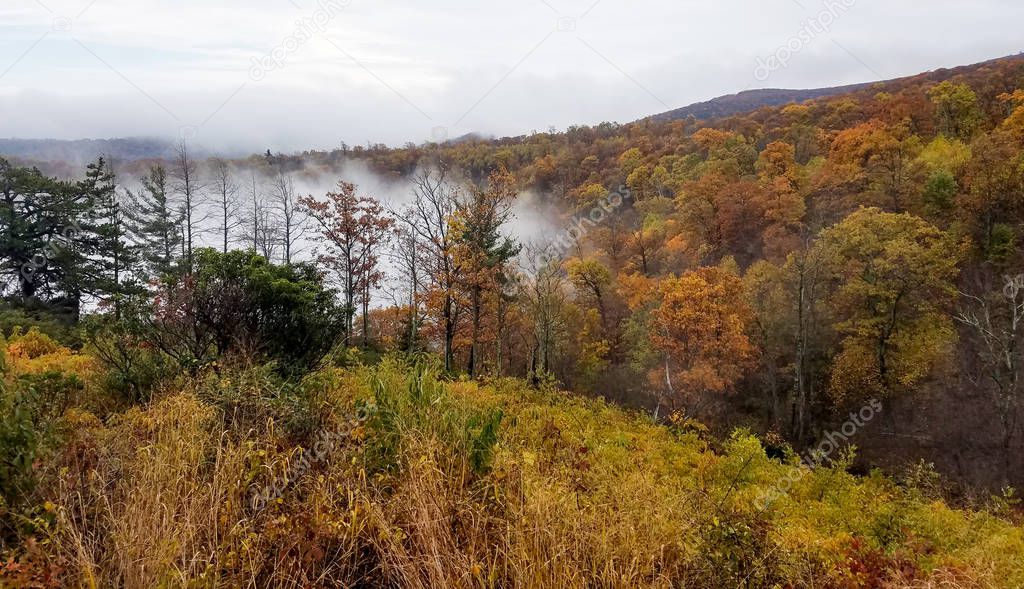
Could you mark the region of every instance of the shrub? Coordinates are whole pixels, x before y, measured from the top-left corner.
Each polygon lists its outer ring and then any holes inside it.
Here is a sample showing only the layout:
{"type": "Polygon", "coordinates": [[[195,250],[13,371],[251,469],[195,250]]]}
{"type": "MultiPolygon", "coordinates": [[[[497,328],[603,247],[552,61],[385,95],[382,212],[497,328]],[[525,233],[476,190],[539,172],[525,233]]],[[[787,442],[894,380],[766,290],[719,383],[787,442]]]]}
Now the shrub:
{"type": "Polygon", "coordinates": [[[151,398],[152,391],[159,383],[172,376],[178,367],[171,357],[164,353],[145,338],[143,330],[125,321],[109,321],[105,318],[97,318],[88,322],[86,330],[89,335],[88,352],[102,362],[105,368],[103,379],[104,388],[131,403],[145,402],[151,398]]]}
{"type": "Polygon", "coordinates": [[[335,293],[325,285],[323,277],[312,265],[275,265],[250,252],[236,251],[224,253],[205,248],[197,253],[195,271],[158,293],[150,304],[136,302],[127,306],[121,319],[138,345],[144,343],[172,359],[180,366],[194,374],[218,358],[235,357],[273,361],[281,373],[290,376],[303,374],[318,365],[339,340],[344,326],[344,312],[336,303],[335,293]]]}
{"type": "Polygon", "coordinates": [[[74,325],[73,321],[55,313],[42,306],[33,307],[13,304],[0,301],[0,334],[9,336],[17,330],[19,331],[35,329],[66,346],[77,347],[82,343],[80,335],[74,325]]]}
{"type": "Polygon", "coordinates": [[[343,330],[343,310],[337,305],[334,292],[326,287],[321,272],[309,264],[274,265],[254,254],[238,251],[223,254],[207,248],[199,252],[196,287],[201,318],[209,324],[216,347],[221,354],[234,351],[259,353],[279,363],[279,368],[291,373],[307,371],[315,366],[330,352],[343,330]]]}
{"type": "Polygon", "coordinates": [[[19,390],[8,390],[0,380],[0,496],[6,506],[17,506],[34,486],[34,482],[32,466],[39,446],[39,436],[36,430],[33,405],[30,392],[19,390]]]}

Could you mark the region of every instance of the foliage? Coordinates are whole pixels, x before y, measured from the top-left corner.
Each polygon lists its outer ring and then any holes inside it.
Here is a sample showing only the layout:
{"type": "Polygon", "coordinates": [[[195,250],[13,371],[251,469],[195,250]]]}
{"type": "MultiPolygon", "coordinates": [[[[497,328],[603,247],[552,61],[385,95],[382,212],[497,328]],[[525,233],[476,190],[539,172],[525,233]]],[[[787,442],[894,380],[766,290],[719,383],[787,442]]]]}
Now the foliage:
{"type": "Polygon", "coordinates": [[[35,329],[64,344],[76,348],[81,342],[81,337],[76,327],[48,309],[42,306],[28,307],[0,302],[0,334],[7,336],[11,335],[16,329],[25,330],[35,329]]]}
{"type": "Polygon", "coordinates": [[[30,392],[18,389],[10,391],[0,381],[0,510],[20,504],[24,496],[31,491],[34,484],[33,467],[39,440],[31,404],[30,392]]]}
{"type": "Polygon", "coordinates": [[[956,337],[948,310],[956,294],[955,283],[962,249],[954,237],[911,215],[886,213],[876,209],[861,209],[823,233],[820,245],[836,284],[831,303],[838,320],[837,329],[842,336],[841,351],[834,364],[832,378],[833,393],[840,397],[855,394],[864,399],[904,392],[929,373],[931,367],[947,358],[956,337]]]}
{"type": "Polygon", "coordinates": [[[128,307],[129,315],[107,332],[97,332],[94,345],[108,350],[102,356],[112,365],[120,367],[121,377],[138,391],[144,388],[148,375],[131,376],[133,366],[141,366],[144,372],[159,372],[162,359],[144,356],[117,358],[115,352],[127,349],[154,350],[169,357],[181,367],[194,372],[220,357],[236,356],[262,358],[277,362],[279,370],[287,374],[301,374],[319,364],[339,340],[344,328],[344,314],[318,270],[308,264],[274,265],[252,252],[235,251],[223,253],[209,248],[195,251],[196,270],[177,283],[158,292],[152,304],[144,300],[128,307]]]}
{"type": "MultiPolygon", "coordinates": [[[[323,241],[327,249],[318,253],[318,262],[335,272],[341,285],[346,311],[346,344],[353,333],[353,318],[356,312],[357,301],[362,304],[364,320],[368,315],[371,289],[379,287],[383,276],[379,268],[380,250],[386,244],[395,224],[394,220],[384,215],[384,210],[378,201],[371,197],[358,195],[356,185],[340,181],[337,191],[328,193],[324,202],[311,196],[301,199],[300,203],[319,225],[323,241]]],[[[364,348],[368,337],[364,326],[364,348]]]]}
{"type": "Polygon", "coordinates": [[[268,264],[263,258],[250,253],[236,251],[225,254],[205,249],[198,252],[195,290],[193,297],[201,321],[209,326],[211,338],[221,355],[236,351],[255,352],[280,362],[282,370],[304,372],[317,365],[333,347],[342,332],[343,313],[336,303],[333,291],[326,287],[321,272],[308,264],[280,265],[268,264]]]}
{"type": "Polygon", "coordinates": [[[755,350],[746,334],[751,313],[743,297],[743,285],[740,278],[720,268],[704,268],[661,282],[659,302],[653,314],[652,341],[664,357],[664,367],[653,372],[651,378],[668,382],[669,390],[685,400],[689,396],[700,397],[704,392],[721,393],[727,390],[742,374],[753,358],[755,350]]]}

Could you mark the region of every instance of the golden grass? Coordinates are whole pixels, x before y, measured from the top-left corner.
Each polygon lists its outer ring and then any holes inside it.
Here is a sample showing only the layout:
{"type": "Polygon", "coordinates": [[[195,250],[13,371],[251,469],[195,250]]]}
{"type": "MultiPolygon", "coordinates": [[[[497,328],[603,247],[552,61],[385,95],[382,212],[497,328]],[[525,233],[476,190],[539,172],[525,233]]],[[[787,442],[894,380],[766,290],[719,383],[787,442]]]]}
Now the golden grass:
{"type": "Polygon", "coordinates": [[[197,382],[166,392],[145,408],[133,409],[103,424],[80,418],[49,494],[59,516],[47,544],[48,556],[66,570],[66,584],[96,587],[638,587],[1024,587],[1024,530],[990,514],[958,511],[900,488],[880,474],[861,479],[831,468],[806,473],[788,494],[764,511],[756,500],[793,467],[768,460],[758,440],[738,433],[716,454],[695,434],[675,431],[606,404],[551,391],[534,392],[518,381],[438,383],[428,374],[419,378],[394,361],[380,367],[314,374],[304,388],[325,415],[318,427],[337,428],[362,410],[369,418],[326,457],[285,482],[281,497],[263,510],[253,510],[249,497],[311,451],[298,449],[294,435],[269,422],[258,434],[232,430],[197,382]],[[498,409],[502,414],[497,439],[489,444],[485,430],[498,409]]]}

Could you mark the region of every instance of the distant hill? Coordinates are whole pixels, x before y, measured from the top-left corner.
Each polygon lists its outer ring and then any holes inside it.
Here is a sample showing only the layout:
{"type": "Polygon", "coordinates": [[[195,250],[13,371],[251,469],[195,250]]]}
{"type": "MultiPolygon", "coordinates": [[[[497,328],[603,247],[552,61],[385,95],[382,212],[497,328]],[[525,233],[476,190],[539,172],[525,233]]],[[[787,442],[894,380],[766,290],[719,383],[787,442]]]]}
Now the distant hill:
{"type": "Polygon", "coordinates": [[[997,62],[1024,60],[1024,53],[1015,55],[949,69],[943,68],[917,75],[889,80],[825,88],[800,90],[784,89],[764,89],[750,90],[694,104],[649,117],[650,120],[661,121],[683,120],[691,116],[701,121],[717,119],[751,112],[764,107],[772,107],[811,100],[854,93],[878,86],[880,91],[887,86],[902,86],[911,81],[924,79],[934,83],[976,70],[997,62]]]}
{"type": "Polygon", "coordinates": [[[101,155],[120,162],[169,157],[173,152],[173,142],[163,139],[141,138],[87,139],[72,140],[0,138],[0,157],[29,161],[50,162],[58,161],[80,166],[92,161],[101,155]]]}
{"type": "Polygon", "coordinates": [[[726,117],[751,111],[767,106],[775,106],[849,93],[869,87],[871,83],[806,90],[768,89],[751,90],[720,97],[707,101],[698,103],[649,117],[654,120],[663,121],[681,120],[692,116],[698,120],[708,120],[726,117]]]}

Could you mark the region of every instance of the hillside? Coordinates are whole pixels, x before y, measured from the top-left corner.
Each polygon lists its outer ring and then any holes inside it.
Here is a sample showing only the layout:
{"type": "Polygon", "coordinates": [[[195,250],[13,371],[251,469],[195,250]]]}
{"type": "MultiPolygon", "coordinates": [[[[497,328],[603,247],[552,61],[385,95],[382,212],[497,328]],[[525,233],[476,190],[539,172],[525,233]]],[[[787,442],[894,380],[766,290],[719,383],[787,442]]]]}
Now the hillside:
{"type": "Polygon", "coordinates": [[[746,113],[765,107],[779,106],[794,103],[800,103],[810,100],[847,94],[870,86],[872,84],[859,84],[846,86],[805,90],[765,89],[749,90],[735,94],[720,97],[707,101],[698,103],[649,117],[656,121],[665,121],[684,120],[690,117],[700,121],[715,119],[746,113]]]}
{"type": "Polygon", "coordinates": [[[0,138],[0,156],[29,161],[62,162],[81,167],[101,156],[109,157],[117,161],[132,161],[142,159],[169,158],[173,153],[173,143],[168,140],[137,138],[91,139],[72,140],[0,138]]]}
{"type": "Polygon", "coordinates": [[[104,402],[103,374],[87,356],[78,355],[35,333],[14,338],[8,348],[8,381],[48,371],[81,378],[85,388],[54,423],[43,468],[35,472],[34,515],[20,526],[34,538],[27,553],[0,566],[0,582],[21,586],[180,586],[567,587],[590,586],[645,587],[1019,587],[1024,581],[1024,529],[1011,523],[1008,504],[995,500],[984,510],[956,510],[933,497],[926,477],[900,485],[876,473],[861,479],[845,472],[848,456],[832,467],[798,467],[795,454],[773,461],[758,438],[739,431],[721,444],[708,441],[700,424],[678,417],[665,426],[598,401],[585,400],[547,387],[537,391],[512,378],[479,383],[439,380],[433,369],[389,358],[379,366],[324,370],[307,376],[299,386],[287,386],[263,368],[224,368],[165,383],[150,403],[94,416],[104,402]]]}
{"type": "Polygon", "coordinates": [[[1022,54],[949,69],[944,68],[909,77],[842,86],[814,89],[755,89],[720,97],[648,117],[655,121],[666,121],[685,120],[691,116],[700,122],[750,113],[764,107],[777,107],[825,98],[837,97],[863,91],[870,92],[890,91],[921,82],[937,83],[960,76],[968,75],[988,66],[1024,59],[1022,54]]]}
{"type": "Polygon", "coordinates": [[[492,140],[482,138],[393,149],[381,145],[213,162],[190,158],[116,174],[99,161],[64,178],[0,160],[1,270],[0,334],[9,336],[0,417],[0,572],[13,586],[369,586],[1016,587],[1023,583],[1019,488],[1024,482],[1024,276],[1024,57],[1015,57],[712,120],[638,121],[492,140]],[[62,347],[26,327],[36,326],[71,348],[62,347]],[[522,239],[526,222],[538,241],[522,239]]]}
{"type": "MultiPolygon", "coordinates": [[[[276,165],[288,171],[329,170],[355,160],[386,178],[407,183],[425,162],[444,162],[476,187],[486,186],[493,171],[506,169],[532,201],[562,213],[515,222],[540,223],[558,261],[542,286],[565,298],[545,299],[528,278],[518,311],[498,324],[494,304],[486,338],[501,341],[500,354],[506,373],[529,377],[538,358],[568,388],[654,411],[662,402],[679,402],[693,409],[721,434],[741,425],[763,433],[776,431],[799,446],[812,443],[856,402],[840,391],[840,362],[866,360],[853,351],[869,347],[849,321],[878,321],[860,314],[857,306],[838,309],[832,300],[853,276],[827,266],[828,277],[801,309],[782,304],[799,296],[801,257],[831,251],[826,239],[868,223],[872,237],[894,243],[899,237],[864,218],[843,223],[864,207],[893,225],[910,222],[923,234],[935,230],[964,244],[942,254],[957,261],[955,268],[931,269],[910,282],[924,287],[941,271],[944,284],[921,296],[906,318],[931,348],[898,386],[861,382],[844,386],[858,400],[871,391],[890,389],[887,419],[859,436],[859,470],[881,467],[892,473],[925,459],[964,492],[1024,485],[1024,436],[1015,417],[1018,393],[1000,402],[983,331],[960,314],[983,314],[1005,303],[1001,285],[1024,268],[1024,211],[1021,207],[1024,55],[925,73],[795,105],[772,106],[709,121],[647,119],[629,124],[571,128],[565,132],[394,149],[376,147],[279,157],[276,165]],[[743,278],[747,298],[721,301],[747,329],[738,350],[753,351],[757,363],[711,372],[707,380],[715,392],[671,393],[657,354],[676,349],[669,340],[652,346],[652,312],[663,308],[658,297],[681,277],[696,278],[709,267],[720,267],[743,278]],[[800,331],[813,332],[812,359],[798,355],[800,331]],[[801,327],[800,313],[810,313],[817,324],[801,327]],[[929,340],[928,325],[941,332],[941,341],[929,340]],[[929,319],[914,315],[927,307],[929,319]]],[[[706,356],[688,355],[682,375],[696,377],[706,356]]],[[[874,367],[848,367],[864,378],[891,365],[881,361],[874,367]]],[[[392,309],[378,316],[396,326],[406,310],[392,309]]],[[[457,326],[456,346],[472,337],[467,323],[457,326]]],[[[879,254],[868,246],[856,254],[864,264],[879,254]]],[[[436,327],[444,321],[441,309],[425,307],[436,327]]],[[[463,345],[454,353],[465,367],[469,345],[463,345]]],[[[712,368],[734,357],[726,354],[707,361],[712,368]]],[[[1009,311],[1000,309],[990,320],[1000,323],[1009,311]]],[[[521,266],[528,275],[537,270],[528,259],[521,266]]],[[[405,341],[398,328],[389,341],[405,341]]]]}

